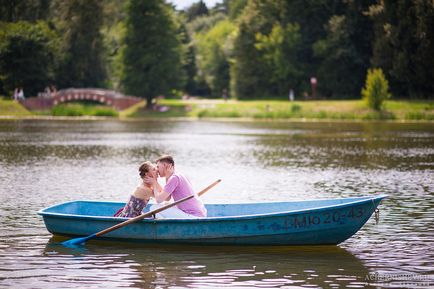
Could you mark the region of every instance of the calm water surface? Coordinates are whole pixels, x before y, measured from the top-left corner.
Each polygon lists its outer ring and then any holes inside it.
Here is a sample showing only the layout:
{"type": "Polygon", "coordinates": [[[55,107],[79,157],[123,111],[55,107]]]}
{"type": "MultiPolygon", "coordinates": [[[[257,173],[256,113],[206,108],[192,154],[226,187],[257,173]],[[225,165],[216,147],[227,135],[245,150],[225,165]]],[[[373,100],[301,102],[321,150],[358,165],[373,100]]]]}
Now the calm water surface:
{"type": "Polygon", "coordinates": [[[170,122],[102,121],[53,121],[33,120],[11,121],[0,121],[0,288],[293,288],[349,288],[378,287],[401,288],[405,287],[426,288],[434,286],[434,124],[364,123],[297,123],[176,121],[170,122]],[[355,236],[337,246],[299,247],[224,247],[137,245],[92,240],[82,248],[70,249],[57,244],[63,240],[48,233],[37,211],[51,205],[72,200],[90,200],[125,201],[138,182],[137,168],[142,161],[155,158],[162,153],[174,154],[178,169],[189,176],[197,191],[220,177],[223,182],[203,196],[206,203],[280,201],[372,195],[384,193],[390,196],[380,207],[380,221],[377,225],[373,217],[355,236]]]}

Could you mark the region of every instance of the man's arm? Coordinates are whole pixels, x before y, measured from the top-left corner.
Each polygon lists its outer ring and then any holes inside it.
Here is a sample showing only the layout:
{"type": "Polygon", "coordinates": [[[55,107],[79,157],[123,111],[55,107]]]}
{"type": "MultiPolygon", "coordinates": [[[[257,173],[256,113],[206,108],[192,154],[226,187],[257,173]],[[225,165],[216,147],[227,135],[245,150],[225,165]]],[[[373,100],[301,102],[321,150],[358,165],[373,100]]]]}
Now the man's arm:
{"type": "Polygon", "coordinates": [[[156,202],[159,203],[166,201],[170,201],[171,197],[171,193],[168,193],[163,190],[161,186],[157,181],[155,186],[153,186],[154,190],[154,194],[156,202]]]}
{"type": "Polygon", "coordinates": [[[166,201],[170,201],[171,199],[171,193],[165,192],[161,186],[158,182],[158,181],[152,178],[148,177],[145,178],[145,183],[151,185],[153,188],[153,194],[155,199],[157,203],[160,203],[166,201]]]}

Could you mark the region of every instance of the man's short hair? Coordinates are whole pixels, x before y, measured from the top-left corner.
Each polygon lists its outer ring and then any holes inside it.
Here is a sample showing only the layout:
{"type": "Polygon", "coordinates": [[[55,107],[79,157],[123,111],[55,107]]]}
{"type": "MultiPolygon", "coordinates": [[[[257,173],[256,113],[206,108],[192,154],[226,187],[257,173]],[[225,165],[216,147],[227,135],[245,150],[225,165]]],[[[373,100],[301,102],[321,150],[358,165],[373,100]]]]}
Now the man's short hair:
{"type": "Polygon", "coordinates": [[[173,157],[169,155],[163,155],[159,157],[156,161],[156,163],[161,162],[168,163],[166,164],[171,164],[173,166],[175,165],[173,157]]]}

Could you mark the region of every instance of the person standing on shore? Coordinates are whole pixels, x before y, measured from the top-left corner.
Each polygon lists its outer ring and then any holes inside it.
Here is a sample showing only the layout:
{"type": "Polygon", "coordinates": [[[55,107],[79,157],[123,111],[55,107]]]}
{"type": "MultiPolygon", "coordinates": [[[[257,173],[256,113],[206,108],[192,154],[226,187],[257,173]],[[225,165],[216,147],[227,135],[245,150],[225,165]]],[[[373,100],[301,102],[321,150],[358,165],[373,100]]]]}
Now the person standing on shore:
{"type": "Polygon", "coordinates": [[[25,99],[24,92],[22,87],[21,86],[18,90],[18,94],[17,97],[19,100],[23,100],[25,99]]]}
{"type": "Polygon", "coordinates": [[[294,101],[294,90],[291,88],[289,91],[289,101],[294,101]]]}
{"type": "Polygon", "coordinates": [[[13,100],[17,101],[18,99],[18,90],[20,89],[16,88],[15,87],[14,92],[12,98],[13,96],[13,100]]]}

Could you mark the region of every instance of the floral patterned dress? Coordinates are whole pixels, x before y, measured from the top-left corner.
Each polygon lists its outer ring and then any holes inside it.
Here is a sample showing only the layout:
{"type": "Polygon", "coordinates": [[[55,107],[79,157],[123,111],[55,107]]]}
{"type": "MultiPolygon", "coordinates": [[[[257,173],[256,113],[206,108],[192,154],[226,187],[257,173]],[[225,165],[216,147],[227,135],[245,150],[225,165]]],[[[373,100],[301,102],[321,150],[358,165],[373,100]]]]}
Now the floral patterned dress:
{"type": "Polygon", "coordinates": [[[131,195],[129,200],[124,207],[117,211],[114,215],[114,217],[121,217],[132,218],[141,215],[142,211],[146,206],[149,200],[144,200],[131,195]]]}

